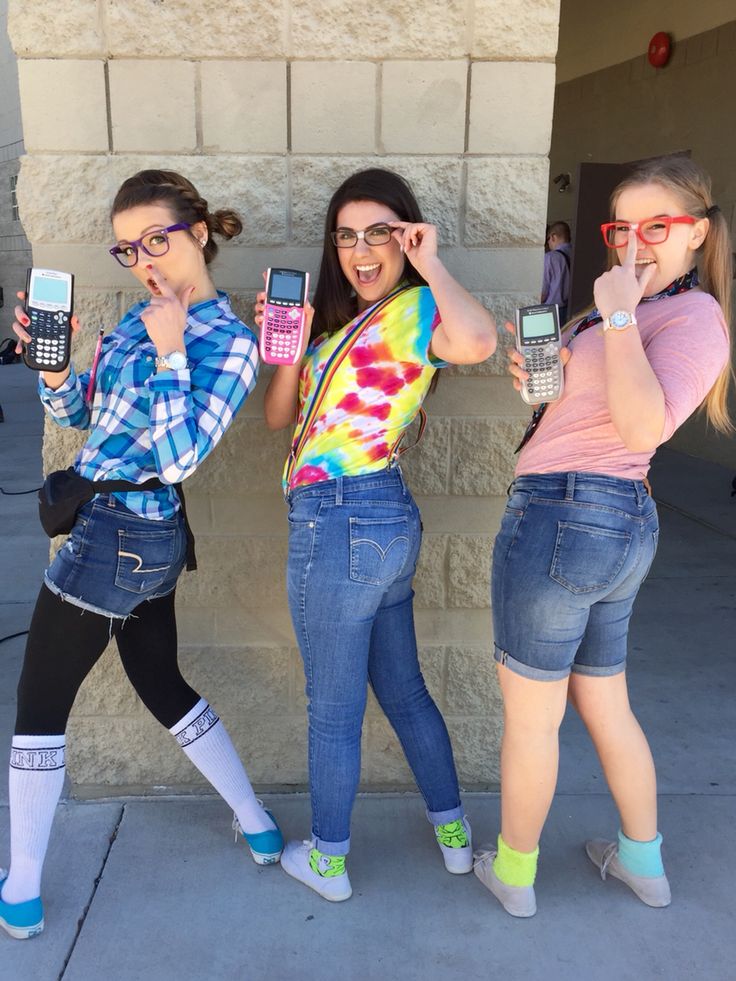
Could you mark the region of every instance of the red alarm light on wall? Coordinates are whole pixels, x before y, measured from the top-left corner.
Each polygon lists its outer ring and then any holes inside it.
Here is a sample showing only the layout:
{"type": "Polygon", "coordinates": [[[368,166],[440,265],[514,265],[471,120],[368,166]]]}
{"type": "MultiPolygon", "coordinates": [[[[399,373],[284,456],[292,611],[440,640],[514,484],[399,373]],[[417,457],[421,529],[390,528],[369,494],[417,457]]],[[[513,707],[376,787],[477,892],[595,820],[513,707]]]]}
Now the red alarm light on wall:
{"type": "Polygon", "coordinates": [[[657,32],[652,37],[649,43],[648,52],[648,60],[651,65],[656,68],[664,67],[668,62],[671,52],[671,37],[665,32],[657,32]]]}

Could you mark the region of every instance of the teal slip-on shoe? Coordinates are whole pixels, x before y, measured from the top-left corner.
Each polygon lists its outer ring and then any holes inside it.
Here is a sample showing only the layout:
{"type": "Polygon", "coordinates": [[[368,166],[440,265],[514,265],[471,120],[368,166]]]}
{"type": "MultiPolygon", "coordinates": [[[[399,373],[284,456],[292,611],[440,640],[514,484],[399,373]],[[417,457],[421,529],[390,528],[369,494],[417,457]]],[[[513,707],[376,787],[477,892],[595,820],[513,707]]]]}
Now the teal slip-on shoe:
{"type": "Polygon", "coordinates": [[[236,832],[236,841],[238,833],[244,838],[249,848],[254,861],[257,865],[271,865],[279,862],[284,846],[283,836],[273,815],[269,810],[264,809],[276,826],[274,829],[252,834],[245,833],[242,829],[236,816],[233,821],[233,828],[236,832]]]}
{"type": "MultiPolygon", "coordinates": [[[[7,903],[0,898],[0,924],[10,936],[16,939],[29,939],[41,933],[44,927],[44,916],[42,903],[40,897],[31,900],[16,904],[7,903]]],[[[7,876],[5,870],[0,870],[0,892],[7,876]]]]}

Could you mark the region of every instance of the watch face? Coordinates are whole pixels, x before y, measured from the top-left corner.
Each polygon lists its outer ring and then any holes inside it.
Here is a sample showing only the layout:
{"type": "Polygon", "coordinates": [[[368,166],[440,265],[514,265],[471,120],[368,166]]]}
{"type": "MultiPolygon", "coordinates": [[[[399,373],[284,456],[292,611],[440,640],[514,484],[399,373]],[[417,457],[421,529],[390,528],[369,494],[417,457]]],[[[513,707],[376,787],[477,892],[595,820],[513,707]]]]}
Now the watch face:
{"type": "Polygon", "coordinates": [[[166,359],[171,369],[176,370],[181,370],[185,368],[187,364],[187,357],[182,353],[177,351],[170,354],[166,359]]]}
{"type": "Polygon", "coordinates": [[[631,323],[632,318],[626,311],[616,311],[610,315],[610,323],[616,328],[627,326],[631,323]]]}

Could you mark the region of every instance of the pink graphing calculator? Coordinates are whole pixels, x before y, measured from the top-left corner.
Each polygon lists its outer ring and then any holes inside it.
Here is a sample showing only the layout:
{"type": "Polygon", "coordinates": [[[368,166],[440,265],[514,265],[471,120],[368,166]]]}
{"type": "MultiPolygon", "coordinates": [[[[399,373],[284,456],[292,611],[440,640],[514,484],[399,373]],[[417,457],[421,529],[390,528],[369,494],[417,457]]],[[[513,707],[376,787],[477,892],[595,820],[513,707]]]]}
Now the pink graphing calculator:
{"type": "Polygon", "coordinates": [[[269,268],[267,272],[266,295],[263,324],[260,339],[260,354],[263,362],[278,365],[292,365],[297,362],[302,344],[305,324],[305,305],[307,297],[309,281],[309,274],[301,271],[279,268],[269,268]]]}

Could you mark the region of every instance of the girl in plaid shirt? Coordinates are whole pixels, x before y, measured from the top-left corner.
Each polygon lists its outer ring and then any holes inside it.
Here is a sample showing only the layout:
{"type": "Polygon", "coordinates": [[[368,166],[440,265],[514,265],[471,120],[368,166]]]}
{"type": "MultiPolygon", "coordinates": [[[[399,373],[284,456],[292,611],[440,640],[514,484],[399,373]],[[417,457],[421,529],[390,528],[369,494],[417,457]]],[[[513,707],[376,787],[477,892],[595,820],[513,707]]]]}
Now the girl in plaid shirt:
{"type": "MultiPolygon", "coordinates": [[[[149,291],[148,299],[133,306],[104,342],[93,379],[70,368],[58,373],[44,372],[39,381],[40,399],[57,424],[90,432],[75,462],[75,471],[92,480],[127,480],[133,485],[131,491],[99,495],[79,510],[74,528],[46,571],[31,624],[18,692],[18,709],[10,761],[11,869],[0,873],[0,923],[13,938],[24,939],[42,932],[44,922],[39,883],[54,813],[64,782],[65,727],[79,687],[114,636],[124,668],[142,701],[235,812],[235,819],[258,865],[279,861],[282,837],[273,817],[260,805],[225,728],[207,702],[185,682],[178,667],[174,598],[177,579],[187,559],[187,535],[176,485],[192,474],[217,444],[256,383],[258,341],[236,317],[225,294],[215,290],[207,267],[217,253],[213,232],[229,240],[243,229],[238,215],[229,209],[212,213],[191,182],[174,172],[147,170],[125,181],[113,202],[112,221],[118,243],[109,251],[149,291]],[[162,482],[157,491],[134,489],[152,477],[162,482]]],[[[20,342],[29,342],[27,314],[18,306],[14,328],[20,342]]]]}

